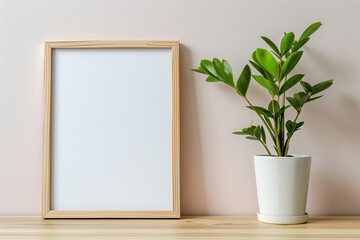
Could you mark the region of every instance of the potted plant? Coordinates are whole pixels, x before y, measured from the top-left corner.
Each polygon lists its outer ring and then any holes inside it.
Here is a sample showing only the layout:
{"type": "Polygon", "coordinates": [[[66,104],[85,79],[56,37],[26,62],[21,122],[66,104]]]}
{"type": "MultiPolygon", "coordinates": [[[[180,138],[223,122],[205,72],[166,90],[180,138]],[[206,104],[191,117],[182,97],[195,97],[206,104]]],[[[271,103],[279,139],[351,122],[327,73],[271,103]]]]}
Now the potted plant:
{"type": "Polygon", "coordinates": [[[299,116],[305,104],[323,97],[318,94],[333,85],[333,80],[324,81],[313,85],[304,80],[304,74],[290,74],[300,60],[303,54],[300,50],[309,40],[311,35],[320,28],[321,23],[317,22],[308,27],[297,41],[293,32],[285,33],[278,48],[271,40],[265,37],[260,37],[271,47],[271,52],[260,47],[253,52],[252,59],[248,62],[259,73],[252,75],[250,66],[246,64],[235,84],[233,77],[232,68],[226,60],[213,59],[213,61],[207,60],[201,60],[199,68],[194,71],[207,75],[206,82],[222,82],[235,90],[248,104],[247,108],[253,111],[261,121],[261,125],[253,125],[233,133],[239,135],[244,135],[247,139],[258,141],[266,151],[267,155],[254,155],[254,161],[259,208],[258,220],[263,222],[279,224],[292,224],[303,223],[307,221],[306,205],[311,158],[307,155],[289,155],[290,142],[295,132],[303,126],[304,122],[299,120],[299,116]],[[255,106],[246,94],[252,78],[269,92],[270,101],[267,107],[255,106]],[[286,95],[288,91],[298,85],[302,86],[302,90],[290,96],[286,95]],[[295,111],[296,115],[294,119],[287,119],[285,113],[290,109],[295,111]],[[268,144],[269,136],[274,145],[275,155],[271,153],[268,144]]]}

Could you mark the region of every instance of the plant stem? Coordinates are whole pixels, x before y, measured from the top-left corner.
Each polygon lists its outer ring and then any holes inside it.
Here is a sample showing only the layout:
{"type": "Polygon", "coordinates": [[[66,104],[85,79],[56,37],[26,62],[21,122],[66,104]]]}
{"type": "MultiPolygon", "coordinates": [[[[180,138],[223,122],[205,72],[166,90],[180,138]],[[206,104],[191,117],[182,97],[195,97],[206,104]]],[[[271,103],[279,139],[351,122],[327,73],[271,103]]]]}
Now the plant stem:
{"type": "MultiPolygon", "coordinates": [[[[281,74],[282,66],[282,56],[280,53],[280,59],[279,57],[280,61],[279,72],[278,85],[279,91],[280,89],[281,74]]],[[[278,101],[277,101],[280,107],[280,95],[277,96],[278,100],[277,98],[278,101]]]]}
{"type": "MultiPolygon", "coordinates": [[[[269,127],[265,121],[256,109],[245,96],[240,93],[236,87],[229,85],[230,86],[236,90],[238,94],[244,98],[248,104],[249,104],[259,117],[267,129],[272,138],[274,138],[274,136],[271,131],[269,127]]],[[[271,156],[271,152],[269,150],[265,145],[266,144],[262,143],[266,149],[267,153],[268,151],[269,156],[271,156]]]]}
{"type": "MultiPolygon", "coordinates": [[[[287,140],[285,150],[284,156],[287,156],[289,147],[289,143],[291,138],[293,135],[295,131],[295,128],[294,128],[291,133],[287,140]]],[[[301,106],[300,108],[293,122],[297,122],[296,121],[301,111],[301,106]]]]}
{"type": "MultiPolygon", "coordinates": [[[[281,155],[282,157],[283,147],[284,131],[284,127],[282,123],[283,121],[284,114],[281,114],[277,120],[276,118],[276,123],[274,118],[275,126],[276,124],[278,129],[279,128],[277,135],[276,143],[277,147],[277,151],[280,157],[281,155]],[[279,136],[280,134],[280,138],[279,136]]],[[[280,91],[281,85],[281,79],[282,61],[282,55],[280,52],[279,63],[279,68],[278,87],[280,91]]],[[[281,106],[280,103],[280,96],[278,93],[277,99],[278,105],[281,106]]]]}
{"type": "MultiPolygon", "coordinates": [[[[282,107],[285,106],[286,92],[284,92],[283,95],[283,102],[282,107]]],[[[284,84],[287,80],[287,75],[284,80],[284,84]]]]}
{"type": "Polygon", "coordinates": [[[264,147],[269,155],[270,157],[271,155],[271,153],[266,145],[263,141],[260,141],[261,143],[264,147]]]}
{"type": "MultiPolygon", "coordinates": [[[[284,146],[285,137],[285,110],[281,115],[280,121],[281,133],[280,131],[281,137],[281,145],[282,149],[281,150],[284,155],[285,145],[284,146]]],[[[283,94],[283,100],[282,107],[286,106],[285,105],[286,93],[285,91],[283,94]]],[[[284,84],[287,80],[287,76],[285,76],[284,80],[284,84]]]]}
{"type": "Polygon", "coordinates": [[[264,124],[272,138],[274,138],[274,136],[271,131],[269,127],[265,121],[256,109],[245,96],[244,98],[247,102],[257,114],[264,124]]]}
{"type": "MultiPolygon", "coordinates": [[[[275,138],[276,150],[279,156],[283,155],[281,153],[281,149],[279,139],[277,128],[277,120],[274,116],[274,126],[275,138]]],[[[273,111],[274,109],[274,98],[272,98],[272,99],[273,111]]]]}
{"type": "MultiPolygon", "coordinates": [[[[291,138],[293,135],[295,131],[295,130],[294,128],[287,140],[286,143],[285,151],[284,156],[287,156],[289,147],[289,143],[291,138]]],[[[295,121],[297,120],[300,113],[301,113],[302,107],[302,105],[299,109],[299,111],[298,111],[296,116],[293,122],[297,122],[295,121]]],[[[312,94],[310,93],[308,96],[307,100],[311,98],[312,94]]]]}

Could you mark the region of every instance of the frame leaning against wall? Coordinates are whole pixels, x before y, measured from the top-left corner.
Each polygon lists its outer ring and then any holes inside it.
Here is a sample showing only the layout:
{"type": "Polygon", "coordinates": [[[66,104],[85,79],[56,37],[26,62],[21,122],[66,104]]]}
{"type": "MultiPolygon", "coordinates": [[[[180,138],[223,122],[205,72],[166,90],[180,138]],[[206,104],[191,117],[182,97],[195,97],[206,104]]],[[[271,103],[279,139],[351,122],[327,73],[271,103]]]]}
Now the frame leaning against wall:
{"type": "MultiPolygon", "coordinates": [[[[42,217],[45,218],[180,218],[180,175],[179,171],[180,151],[180,138],[179,93],[179,41],[57,41],[45,43],[44,89],[44,110],[43,133],[43,155],[42,200],[42,217]],[[54,90],[52,84],[53,79],[54,51],[58,49],[149,49],[169,49],[171,52],[171,58],[170,62],[171,72],[171,94],[171,102],[168,103],[171,108],[171,123],[169,123],[171,131],[171,148],[169,151],[171,156],[169,160],[171,165],[169,183],[171,187],[171,209],[161,210],[157,209],[133,210],[129,209],[99,210],[93,209],[85,210],[70,209],[72,210],[53,209],[51,205],[52,201],[52,170],[52,142],[52,109],[52,94],[54,90]]],[[[86,171],[86,166],[83,167],[82,171],[86,171]]]]}

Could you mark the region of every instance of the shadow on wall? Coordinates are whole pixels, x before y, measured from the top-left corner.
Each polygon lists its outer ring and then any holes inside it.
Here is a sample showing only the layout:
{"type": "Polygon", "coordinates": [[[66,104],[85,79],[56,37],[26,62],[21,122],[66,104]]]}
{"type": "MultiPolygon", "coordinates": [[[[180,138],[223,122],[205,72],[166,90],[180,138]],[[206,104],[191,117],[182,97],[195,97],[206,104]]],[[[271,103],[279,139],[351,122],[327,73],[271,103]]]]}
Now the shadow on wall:
{"type": "MultiPolygon", "coordinates": [[[[332,132],[324,135],[324,140],[328,140],[329,135],[336,137],[336,142],[340,144],[345,144],[350,147],[357,144],[360,134],[360,127],[359,123],[360,119],[360,99],[357,86],[359,86],[358,82],[359,76],[353,74],[358,67],[357,65],[341,64],[341,59],[336,63],[336,67],[326,56],[313,49],[307,52],[325,72],[330,71],[330,76],[334,76],[334,85],[327,91],[331,91],[333,93],[325,92],[324,94],[324,98],[310,105],[311,111],[317,113],[309,121],[309,128],[311,128],[315,131],[318,127],[323,131],[327,130],[332,132]],[[332,73],[332,69],[336,69],[336,77],[332,73]]],[[[322,81],[327,79],[317,80],[322,81]]],[[[359,150],[355,148],[352,150],[359,150]]]]}
{"type": "Polygon", "coordinates": [[[329,72],[329,76],[334,75],[334,86],[324,93],[324,98],[313,104],[309,104],[305,118],[305,123],[307,135],[312,134],[314,140],[313,143],[319,142],[321,149],[316,149],[316,145],[312,148],[319,152],[320,150],[322,159],[317,159],[314,155],[313,164],[314,168],[311,174],[310,182],[309,201],[309,214],[323,215],[360,215],[360,204],[353,203],[360,203],[360,187],[359,182],[360,160],[358,157],[360,154],[359,142],[360,130],[360,98],[358,94],[358,83],[359,76],[356,76],[356,69],[359,67],[354,64],[344,64],[341,58],[334,66],[334,61],[313,49],[307,52],[313,62],[315,61],[320,68],[325,72],[329,72]],[[336,68],[336,75],[332,74],[336,68]]]}
{"type": "Polygon", "coordinates": [[[181,188],[181,215],[197,215],[206,214],[206,212],[200,212],[207,208],[205,178],[204,173],[203,158],[199,128],[199,123],[198,110],[196,102],[195,85],[193,77],[193,73],[190,69],[192,68],[191,53],[187,47],[182,44],[180,46],[180,97],[181,127],[181,148],[180,152],[181,160],[180,166],[181,188]]]}
{"type": "Polygon", "coordinates": [[[310,190],[309,203],[313,206],[309,210],[310,215],[330,215],[334,216],[338,215],[340,216],[349,215],[358,216],[360,211],[360,204],[354,205],[354,202],[360,203],[360,194],[358,193],[358,189],[354,189],[354,187],[358,186],[358,183],[350,184],[346,184],[341,181],[333,176],[328,174],[317,172],[312,175],[317,175],[316,182],[311,183],[316,186],[310,186],[310,189],[314,188],[317,189],[315,194],[315,192],[310,190]]]}
{"type": "Polygon", "coordinates": [[[326,127],[327,129],[332,131],[332,135],[336,134],[338,141],[342,140],[351,145],[355,144],[359,141],[360,131],[360,127],[359,123],[360,117],[360,99],[356,99],[348,95],[341,95],[337,96],[338,100],[336,106],[332,105],[328,105],[327,108],[336,108],[336,111],[330,111],[330,109],[326,109],[318,106],[313,108],[321,121],[316,124],[318,125],[322,125],[322,128],[326,127]]]}
{"type": "MultiPolygon", "coordinates": [[[[358,157],[360,153],[359,144],[360,128],[359,124],[360,116],[360,105],[359,100],[343,94],[339,99],[337,107],[339,110],[335,112],[330,110],[331,106],[325,108],[317,106],[312,108],[312,112],[316,112],[316,117],[310,121],[309,127],[311,132],[322,133],[318,137],[318,141],[327,142],[328,148],[324,149],[322,154],[324,159],[321,159],[322,164],[326,163],[328,165],[324,167],[319,163],[317,168],[317,172],[312,172],[310,187],[309,198],[313,210],[315,214],[327,213],[327,215],[358,215],[360,212],[360,204],[353,203],[360,203],[360,187],[358,182],[358,178],[360,169],[360,160],[358,157]],[[353,167],[358,165],[358,169],[353,167]],[[318,171],[324,168],[324,171],[318,171]]],[[[314,159],[313,165],[316,165],[318,159],[314,159]]]]}
{"type": "MultiPolygon", "coordinates": [[[[325,73],[329,72],[329,76],[336,79],[341,80],[334,76],[335,71],[336,72],[336,76],[341,76],[341,78],[344,78],[351,77],[352,70],[356,69],[356,65],[355,68],[352,66],[348,64],[348,60],[344,59],[342,59],[337,54],[337,58],[335,62],[332,57],[327,56],[317,48],[309,46],[305,46],[304,49],[305,53],[307,56],[311,61],[316,63],[316,67],[320,69],[321,69],[324,74],[326,77],[325,73]]],[[[301,71],[307,69],[302,69],[300,65],[299,68],[301,71]]],[[[322,79],[324,80],[320,80],[318,81],[323,81],[327,79],[322,79]]],[[[335,86],[336,82],[334,82],[335,86]]]]}

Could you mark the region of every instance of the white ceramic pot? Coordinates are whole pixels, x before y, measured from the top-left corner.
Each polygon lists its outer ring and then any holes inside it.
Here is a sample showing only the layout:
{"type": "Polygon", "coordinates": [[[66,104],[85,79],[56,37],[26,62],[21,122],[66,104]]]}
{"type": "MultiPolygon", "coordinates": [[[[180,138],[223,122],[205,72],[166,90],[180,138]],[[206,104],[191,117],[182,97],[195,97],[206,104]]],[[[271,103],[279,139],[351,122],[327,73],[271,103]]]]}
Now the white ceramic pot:
{"type": "Polygon", "coordinates": [[[254,158],[256,181],[259,209],[258,216],[258,220],[262,222],[277,224],[297,224],[307,222],[308,216],[306,212],[306,207],[310,170],[311,160],[311,156],[303,155],[295,155],[291,157],[261,156],[254,156],[254,158]]]}

